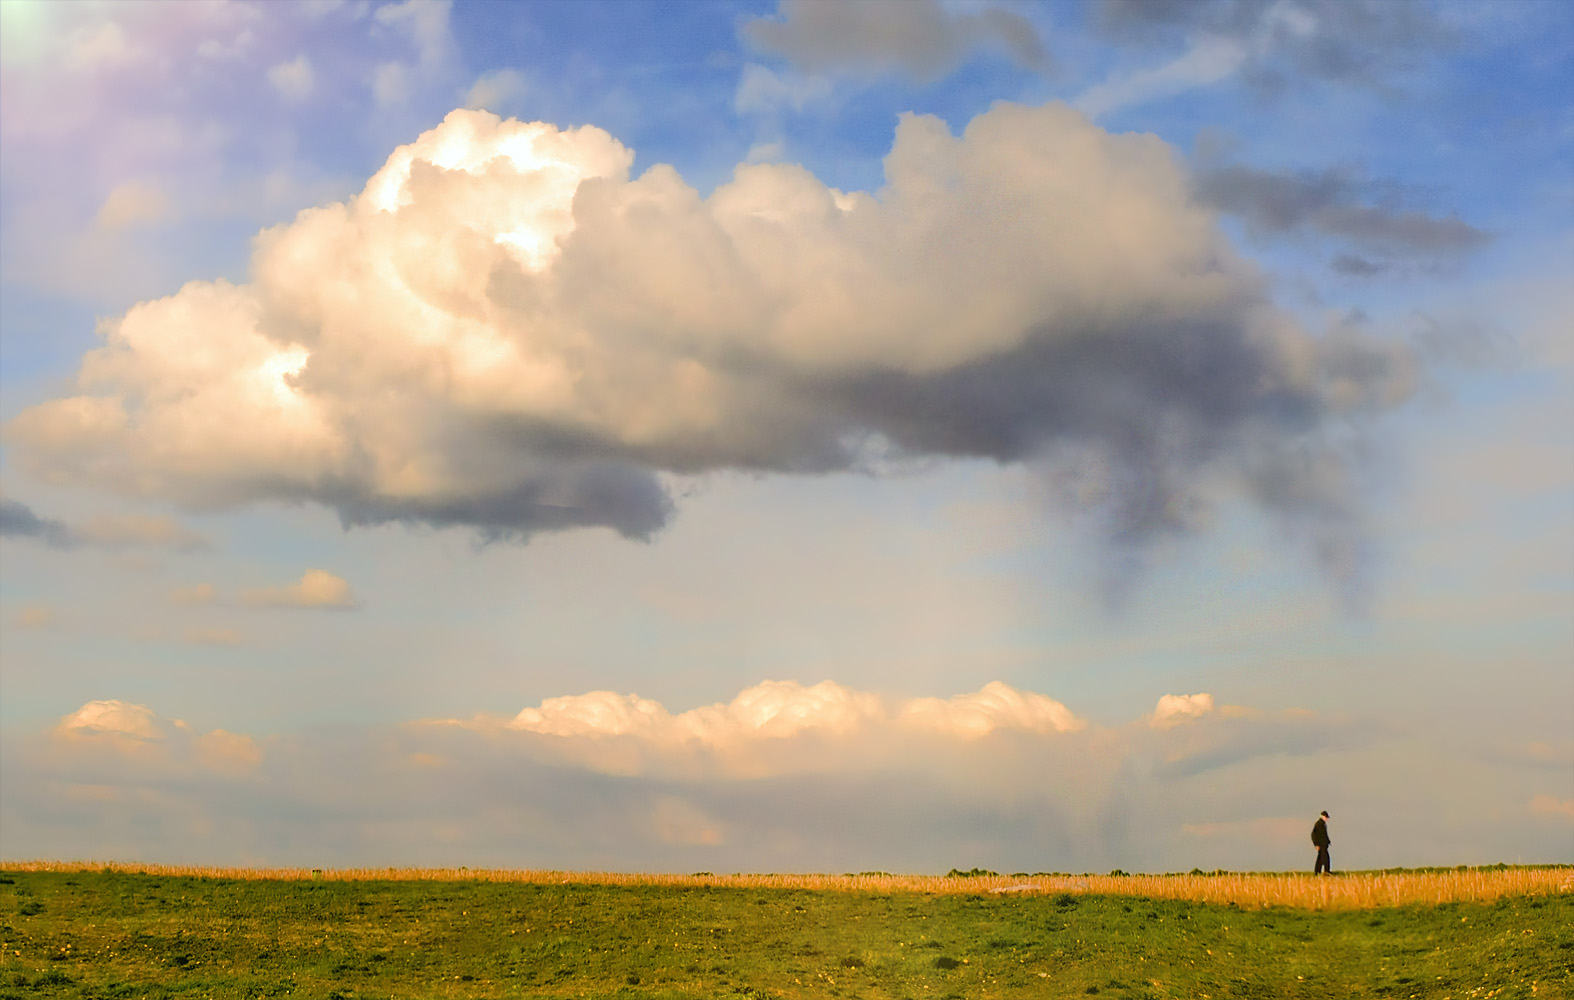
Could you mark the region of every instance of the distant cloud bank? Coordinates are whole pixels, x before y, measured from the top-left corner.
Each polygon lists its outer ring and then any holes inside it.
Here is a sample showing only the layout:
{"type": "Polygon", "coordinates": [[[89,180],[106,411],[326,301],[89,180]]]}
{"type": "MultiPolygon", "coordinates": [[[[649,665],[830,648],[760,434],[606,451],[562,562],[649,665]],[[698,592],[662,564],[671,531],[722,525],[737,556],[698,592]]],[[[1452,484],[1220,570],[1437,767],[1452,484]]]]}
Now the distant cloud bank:
{"type": "MultiPolygon", "coordinates": [[[[984,851],[978,861],[1024,866],[990,852],[1033,853],[1036,868],[1117,864],[1156,849],[1143,816],[1162,811],[1195,771],[1315,751],[1346,728],[1336,720],[1308,719],[1286,740],[1280,716],[1207,720],[1157,731],[1140,720],[1113,729],[1092,725],[1052,698],[997,682],[950,698],[884,696],[836,684],[765,681],[722,703],[674,713],[653,700],[605,691],[547,699],[516,714],[253,737],[216,728],[203,732],[141,704],[111,699],[87,702],[45,733],[6,736],[6,851],[214,861],[334,855],[361,863],[387,855],[409,864],[457,849],[453,857],[523,865],[691,865],[768,869],[840,870],[856,856],[879,867],[925,870],[958,853],[984,851]],[[902,835],[920,824],[927,832],[915,841],[902,835]]],[[[1252,824],[1224,824],[1209,836],[1228,845],[1257,836],[1252,824]]],[[[1203,822],[1188,808],[1175,821],[1203,822]]]]}
{"type": "MultiPolygon", "coordinates": [[[[1481,815],[1400,817],[1392,811],[1393,783],[1406,775],[1370,763],[1388,735],[1378,725],[1303,711],[1216,706],[1210,692],[1161,696],[1153,713],[1112,727],[1089,722],[1050,697],[997,682],[948,698],[883,695],[837,684],[765,680],[724,703],[673,712],[654,700],[606,691],[549,698],[516,714],[310,730],[261,736],[193,726],[141,704],[111,699],[90,701],[39,733],[8,727],[0,757],[5,857],[42,856],[237,864],[447,864],[635,870],[942,871],[965,862],[1003,870],[1184,870],[1191,867],[1293,868],[1310,863],[1304,838],[1318,808],[1335,810],[1345,857],[1393,863],[1487,862],[1486,856],[1439,856],[1422,834],[1448,824],[1447,844],[1471,843],[1460,822],[1501,823],[1481,815]]],[[[1519,796],[1519,776],[1502,790],[1529,849],[1563,843],[1574,803],[1544,792],[1519,796]]]]}

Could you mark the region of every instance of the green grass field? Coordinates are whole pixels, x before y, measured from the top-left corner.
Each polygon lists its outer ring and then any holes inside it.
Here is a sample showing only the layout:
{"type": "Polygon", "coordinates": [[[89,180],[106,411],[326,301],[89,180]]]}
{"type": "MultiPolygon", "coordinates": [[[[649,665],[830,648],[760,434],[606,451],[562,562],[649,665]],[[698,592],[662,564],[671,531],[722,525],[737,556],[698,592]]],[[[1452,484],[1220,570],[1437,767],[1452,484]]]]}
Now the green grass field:
{"type": "Polygon", "coordinates": [[[125,871],[7,871],[0,874],[0,997],[408,997],[873,998],[1098,997],[1121,998],[1572,997],[1574,989],[1574,892],[1503,896],[1495,901],[1341,909],[1265,908],[1093,893],[916,892],[414,879],[295,880],[176,876],[125,871]]]}

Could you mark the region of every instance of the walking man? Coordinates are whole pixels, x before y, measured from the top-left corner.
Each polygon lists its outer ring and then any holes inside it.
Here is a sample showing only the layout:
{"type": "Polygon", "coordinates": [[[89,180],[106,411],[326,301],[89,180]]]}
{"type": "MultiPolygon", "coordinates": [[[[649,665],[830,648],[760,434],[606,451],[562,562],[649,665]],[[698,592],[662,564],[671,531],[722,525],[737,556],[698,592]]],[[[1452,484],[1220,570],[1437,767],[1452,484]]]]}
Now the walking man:
{"type": "Polygon", "coordinates": [[[1317,850],[1314,874],[1331,873],[1331,864],[1329,850],[1331,843],[1327,827],[1328,814],[1326,810],[1321,813],[1312,830],[1311,839],[1317,850]]]}

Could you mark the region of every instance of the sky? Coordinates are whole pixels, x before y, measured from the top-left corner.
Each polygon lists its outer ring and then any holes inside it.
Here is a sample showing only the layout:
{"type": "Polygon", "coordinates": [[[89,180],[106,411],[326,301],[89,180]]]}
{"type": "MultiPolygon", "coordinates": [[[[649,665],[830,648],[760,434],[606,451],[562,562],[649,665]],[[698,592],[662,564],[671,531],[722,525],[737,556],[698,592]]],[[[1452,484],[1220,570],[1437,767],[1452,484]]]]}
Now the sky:
{"type": "Polygon", "coordinates": [[[450,866],[692,872],[1310,870],[1312,820],[1328,810],[1335,868],[1574,862],[1574,7],[1549,1],[828,2],[0,2],[0,857],[319,867],[450,866]]]}

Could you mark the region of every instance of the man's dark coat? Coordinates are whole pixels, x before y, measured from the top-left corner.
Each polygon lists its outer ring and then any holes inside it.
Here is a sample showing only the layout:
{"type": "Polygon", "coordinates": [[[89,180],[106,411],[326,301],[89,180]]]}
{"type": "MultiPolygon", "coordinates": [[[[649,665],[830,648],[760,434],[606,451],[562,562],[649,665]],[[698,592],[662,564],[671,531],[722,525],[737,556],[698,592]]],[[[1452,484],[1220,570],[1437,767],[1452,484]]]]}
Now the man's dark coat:
{"type": "Polygon", "coordinates": [[[1325,849],[1331,846],[1331,841],[1328,834],[1327,825],[1325,819],[1319,818],[1314,825],[1311,835],[1312,842],[1316,847],[1325,849]]]}

